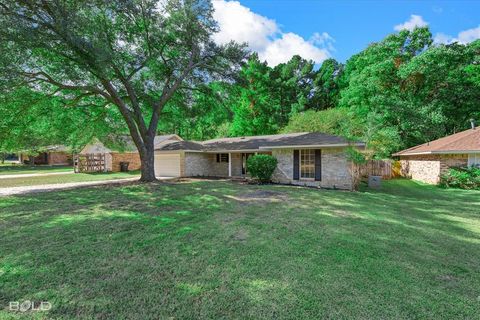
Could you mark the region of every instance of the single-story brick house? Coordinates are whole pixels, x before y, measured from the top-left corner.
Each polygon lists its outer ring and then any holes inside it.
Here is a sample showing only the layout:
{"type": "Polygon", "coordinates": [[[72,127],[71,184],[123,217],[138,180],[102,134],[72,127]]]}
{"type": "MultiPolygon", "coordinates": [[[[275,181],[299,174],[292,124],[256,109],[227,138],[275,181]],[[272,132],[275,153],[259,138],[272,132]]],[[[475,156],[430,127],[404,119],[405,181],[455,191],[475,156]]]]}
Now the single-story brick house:
{"type": "Polygon", "coordinates": [[[42,152],[35,156],[32,156],[25,153],[19,153],[19,162],[22,163],[31,164],[33,159],[34,165],[72,165],[73,161],[73,154],[71,150],[67,147],[63,145],[52,145],[44,148],[42,152]]]}
{"type": "MultiPolygon", "coordinates": [[[[108,147],[103,143],[97,139],[88,144],[80,151],[79,155],[100,155],[104,156],[105,162],[105,166],[104,171],[109,171],[116,172],[120,171],[120,162],[129,162],[128,170],[139,170],[141,167],[140,157],[137,149],[132,139],[128,136],[121,136],[116,138],[117,142],[111,144],[115,146],[108,147]]],[[[154,144],[155,148],[159,148],[165,144],[177,141],[183,141],[177,134],[171,134],[169,135],[159,135],[155,137],[154,144]]]]}
{"type": "Polygon", "coordinates": [[[354,188],[353,164],[348,158],[346,149],[351,146],[359,148],[365,147],[363,142],[351,142],[341,137],[322,133],[304,133],[298,133],[214,139],[201,142],[195,141],[179,141],[166,144],[156,149],[155,156],[155,168],[157,176],[162,175],[184,177],[206,176],[211,177],[243,177],[249,174],[246,162],[249,156],[256,154],[269,154],[277,158],[278,164],[273,176],[274,182],[330,188],[346,189],[350,190],[354,188]]]}
{"type": "Polygon", "coordinates": [[[399,157],[401,165],[401,172],[403,176],[427,183],[432,184],[438,184],[440,179],[440,175],[450,168],[455,167],[480,166],[480,128],[474,128],[419,145],[393,154],[393,156],[399,157]]]}

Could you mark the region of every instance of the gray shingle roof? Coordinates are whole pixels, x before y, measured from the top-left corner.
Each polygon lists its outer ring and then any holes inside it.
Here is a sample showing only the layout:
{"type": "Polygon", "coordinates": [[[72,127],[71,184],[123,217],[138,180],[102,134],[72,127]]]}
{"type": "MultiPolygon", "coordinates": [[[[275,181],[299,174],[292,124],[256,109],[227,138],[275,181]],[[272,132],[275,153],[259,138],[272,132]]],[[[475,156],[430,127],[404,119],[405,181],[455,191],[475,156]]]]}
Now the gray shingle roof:
{"type": "Polygon", "coordinates": [[[260,150],[265,149],[298,146],[324,146],[347,145],[351,144],[360,145],[364,144],[357,141],[353,142],[349,141],[342,137],[317,132],[313,133],[303,132],[297,133],[257,136],[226,138],[214,139],[201,142],[187,141],[176,142],[168,144],[156,150],[168,151],[189,150],[210,152],[219,151],[248,150],[260,150]]]}
{"type": "Polygon", "coordinates": [[[155,148],[155,150],[169,151],[188,150],[202,151],[203,147],[201,143],[196,142],[192,141],[180,141],[176,142],[173,142],[159,148],[155,148]]]}

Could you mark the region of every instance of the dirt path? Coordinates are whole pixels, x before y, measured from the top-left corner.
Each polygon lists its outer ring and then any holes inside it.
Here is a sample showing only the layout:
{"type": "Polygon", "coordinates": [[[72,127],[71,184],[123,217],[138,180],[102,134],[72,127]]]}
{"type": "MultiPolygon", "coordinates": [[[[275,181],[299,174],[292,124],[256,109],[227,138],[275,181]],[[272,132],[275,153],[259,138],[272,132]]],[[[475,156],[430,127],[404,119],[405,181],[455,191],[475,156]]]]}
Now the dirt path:
{"type": "Polygon", "coordinates": [[[60,172],[42,173],[22,174],[14,174],[4,175],[0,175],[0,180],[3,179],[20,178],[33,177],[44,176],[63,175],[67,174],[71,174],[75,173],[72,171],[66,171],[64,172],[60,172]]]}

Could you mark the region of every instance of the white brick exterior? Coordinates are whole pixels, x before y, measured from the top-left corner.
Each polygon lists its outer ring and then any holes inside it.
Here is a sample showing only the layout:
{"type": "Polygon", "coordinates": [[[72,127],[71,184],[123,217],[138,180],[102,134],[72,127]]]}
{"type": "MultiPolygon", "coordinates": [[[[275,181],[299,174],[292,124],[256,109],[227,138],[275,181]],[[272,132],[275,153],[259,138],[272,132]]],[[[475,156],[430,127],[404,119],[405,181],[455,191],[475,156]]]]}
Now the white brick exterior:
{"type": "MultiPolygon", "coordinates": [[[[272,151],[272,155],[277,158],[278,164],[273,176],[273,182],[281,183],[329,188],[344,189],[351,190],[353,187],[353,182],[351,170],[353,164],[348,160],[344,149],[340,148],[327,148],[322,150],[322,181],[304,180],[293,180],[293,149],[281,149],[272,151]]],[[[197,176],[224,177],[228,177],[228,163],[224,162],[216,163],[216,154],[211,153],[185,152],[180,158],[181,160],[182,176],[193,177],[197,176]]],[[[232,167],[232,176],[241,176],[242,160],[241,153],[231,153],[232,167]]]]}
{"type": "Polygon", "coordinates": [[[452,167],[467,167],[468,155],[466,154],[443,154],[441,155],[422,155],[400,156],[401,170],[402,176],[426,183],[431,184],[438,184],[440,180],[440,175],[452,167]]]}
{"type": "Polygon", "coordinates": [[[278,164],[273,176],[273,182],[286,183],[298,185],[315,186],[326,188],[330,188],[345,189],[349,190],[353,189],[353,180],[351,171],[352,163],[347,159],[347,155],[343,149],[339,148],[330,148],[326,149],[322,149],[322,177],[321,181],[305,180],[293,180],[293,149],[281,149],[272,151],[272,155],[277,158],[278,164]]]}

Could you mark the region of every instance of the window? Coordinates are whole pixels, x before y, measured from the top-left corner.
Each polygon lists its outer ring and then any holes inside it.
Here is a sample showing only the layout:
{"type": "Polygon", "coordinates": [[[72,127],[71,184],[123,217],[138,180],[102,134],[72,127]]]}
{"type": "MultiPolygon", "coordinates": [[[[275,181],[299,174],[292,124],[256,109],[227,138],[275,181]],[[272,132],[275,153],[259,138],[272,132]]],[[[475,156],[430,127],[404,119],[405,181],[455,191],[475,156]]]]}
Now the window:
{"type": "Polygon", "coordinates": [[[315,178],[315,150],[311,149],[303,149],[305,150],[300,150],[300,178],[312,179],[315,178]]]}
{"type": "Polygon", "coordinates": [[[470,167],[475,166],[480,167],[480,153],[478,154],[469,154],[468,157],[468,166],[470,167]]]}
{"type": "Polygon", "coordinates": [[[216,162],[226,162],[228,163],[229,158],[229,154],[227,153],[223,153],[219,154],[216,154],[216,162]]]}

